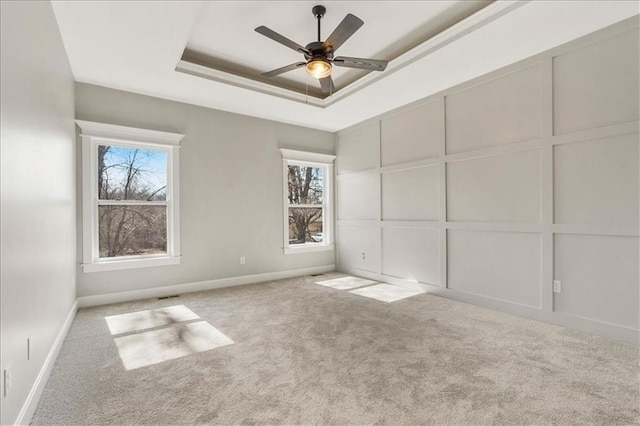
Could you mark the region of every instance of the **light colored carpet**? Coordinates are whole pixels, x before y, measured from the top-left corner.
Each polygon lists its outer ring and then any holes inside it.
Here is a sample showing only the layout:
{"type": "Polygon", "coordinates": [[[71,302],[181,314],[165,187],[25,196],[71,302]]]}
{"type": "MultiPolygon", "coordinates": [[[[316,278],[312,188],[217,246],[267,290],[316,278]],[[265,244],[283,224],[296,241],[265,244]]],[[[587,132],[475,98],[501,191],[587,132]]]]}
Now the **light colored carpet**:
{"type": "Polygon", "coordinates": [[[506,424],[511,425],[538,424],[637,424],[640,420],[638,379],[639,367],[639,348],[577,332],[425,294],[387,303],[315,284],[316,280],[339,278],[341,274],[327,274],[323,277],[309,277],[182,295],[178,299],[141,301],[80,310],[65,342],[32,422],[37,425],[106,424],[438,424],[506,424]],[[129,371],[125,370],[104,317],[171,306],[181,303],[236,343],[129,371]]]}
{"type": "Polygon", "coordinates": [[[321,285],[341,290],[351,289],[368,285],[374,284],[378,284],[378,282],[371,280],[360,278],[358,277],[346,276],[344,277],[337,278],[321,281],[317,281],[314,283],[321,285]]]}
{"type": "Polygon", "coordinates": [[[423,291],[386,284],[377,284],[375,285],[361,288],[351,291],[351,293],[389,303],[393,302],[424,293],[423,291]]]}
{"type": "Polygon", "coordinates": [[[235,343],[210,324],[204,321],[199,321],[186,324],[179,324],[175,326],[118,337],[114,339],[120,357],[125,369],[130,370],[148,366],[228,345],[235,343]]]}
{"type": "Polygon", "coordinates": [[[184,321],[199,319],[199,317],[189,309],[183,305],[176,305],[162,308],[116,315],[105,317],[107,324],[112,335],[122,334],[161,326],[165,326],[184,321]]]}

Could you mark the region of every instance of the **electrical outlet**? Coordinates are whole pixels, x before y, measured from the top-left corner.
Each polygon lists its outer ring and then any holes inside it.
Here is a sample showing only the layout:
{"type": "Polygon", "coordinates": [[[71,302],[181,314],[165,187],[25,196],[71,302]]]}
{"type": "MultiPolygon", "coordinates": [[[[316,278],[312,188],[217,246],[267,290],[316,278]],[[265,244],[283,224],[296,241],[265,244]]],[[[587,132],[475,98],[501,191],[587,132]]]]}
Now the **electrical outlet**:
{"type": "Polygon", "coordinates": [[[240,259],[240,264],[243,265],[247,262],[246,261],[245,256],[241,256],[240,259]]]}
{"type": "Polygon", "coordinates": [[[361,252],[361,259],[364,260],[365,260],[366,256],[367,255],[363,252],[362,254],[361,252]]]}
{"type": "Polygon", "coordinates": [[[561,293],[562,287],[561,281],[559,280],[554,280],[553,283],[553,292],[556,293],[561,293]]]}
{"type": "Polygon", "coordinates": [[[3,380],[4,384],[3,389],[4,390],[3,397],[7,397],[9,389],[10,389],[11,385],[11,367],[9,364],[3,371],[3,380]]]}

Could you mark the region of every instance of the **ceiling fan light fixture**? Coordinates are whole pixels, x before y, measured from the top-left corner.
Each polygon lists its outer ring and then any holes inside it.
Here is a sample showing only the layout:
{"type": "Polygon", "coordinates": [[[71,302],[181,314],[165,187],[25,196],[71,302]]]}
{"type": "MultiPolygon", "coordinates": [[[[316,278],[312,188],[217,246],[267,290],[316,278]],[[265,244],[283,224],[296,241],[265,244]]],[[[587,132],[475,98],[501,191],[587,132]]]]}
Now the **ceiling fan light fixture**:
{"type": "Polygon", "coordinates": [[[306,71],[313,77],[317,79],[321,79],[330,76],[332,71],[332,66],[330,62],[323,58],[314,58],[305,65],[306,71]]]}
{"type": "Polygon", "coordinates": [[[334,57],[335,51],[351,37],[364,23],[361,19],[349,13],[338,25],[327,39],[323,42],[321,38],[321,20],[326,12],[326,8],[321,5],[317,5],[312,8],[312,12],[317,21],[317,40],[303,46],[264,26],[256,27],[255,31],[295,51],[304,55],[304,62],[298,62],[260,74],[264,77],[269,78],[300,68],[304,65],[307,73],[319,80],[322,92],[331,95],[335,87],[331,77],[333,65],[341,67],[361,69],[369,71],[385,71],[388,61],[384,60],[341,56],[334,57]]]}

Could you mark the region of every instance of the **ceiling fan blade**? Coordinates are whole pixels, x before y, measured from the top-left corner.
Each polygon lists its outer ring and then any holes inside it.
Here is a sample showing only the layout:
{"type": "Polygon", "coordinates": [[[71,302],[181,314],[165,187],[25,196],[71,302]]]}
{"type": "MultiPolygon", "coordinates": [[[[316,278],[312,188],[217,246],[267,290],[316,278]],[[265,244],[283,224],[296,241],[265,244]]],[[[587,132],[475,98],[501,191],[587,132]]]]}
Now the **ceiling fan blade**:
{"type": "Polygon", "coordinates": [[[255,27],[255,31],[281,44],[299,52],[310,55],[310,52],[306,48],[274,31],[264,26],[260,26],[256,28],[255,27]]]}
{"type": "Polygon", "coordinates": [[[273,77],[280,74],[290,71],[305,65],[307,63],[303,62],[300,62],[292,64],[267,72],[263,73],[262,72],[261,76],[266,77],[273,77]]]}
{"type": "Polygon", "coordinates": [[[338,66],[352,68],[362,69],[374,71],[384,71],[389,61],[382,60],[362,58],[346,57],[341,56],[333,59],[333,63],[338,66]]]}
{"type": "Polygon", "coordinates": [[[327,39],[324,43],[327,52],[333,52],[336,50],[360,28],[365,23],[353,14],[347,14],[346,16],[327,39]]]}
{"type": "Polygon", "coordinates": [[[318,80],[320,81],[321,88],[323,93],[331,93],[335,92],[335,87],[332,79],[331,76],[329,76],[318,80]]]}

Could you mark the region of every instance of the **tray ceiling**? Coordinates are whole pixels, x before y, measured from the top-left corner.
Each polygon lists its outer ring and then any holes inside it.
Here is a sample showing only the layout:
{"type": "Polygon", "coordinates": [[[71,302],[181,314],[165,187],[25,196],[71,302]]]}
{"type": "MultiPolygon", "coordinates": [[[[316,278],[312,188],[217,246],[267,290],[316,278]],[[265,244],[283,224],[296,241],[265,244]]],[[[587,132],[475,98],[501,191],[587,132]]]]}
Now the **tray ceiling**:
{"type": "MultiPolygon", "coordinates": [[[[319,0],[288,2],[211,2],[204,7],[190,35],[181,60],[278,87],[320,98],[330,96],[320,91],[318,81],[307,74],[302,67],[270,79],[261,77],[261,73],[303,60],[302,55],[255,32],[254,28],[264,25],[303,46],[317,40],[317,21],[310,10],[319,0]]],[[[327,13],[321,21],[322,41],[333,31],[347,14],[351,12],[366,23],[338,50],[336,55],[380,59],[391,61],[489,5],[493,0],[473,1],[455,1],[393,2],[389,1],[369,2],[326,2],[327,13]]],[[[367,71],[334,66],[332,76],[337,92],[366,75],[367,71]]]]}
{"type": "Polygon", "coordinates": [[[331,32],[347,13],[353,13],[365,22],[364,26],[338,50],[338,55],[391,59],[383,73],[371,72],[365,75],[349,70],[337,70],[335,75],[338,91],[325,99],[299,92],[310,80],[302,69],[293,71],[273,84],[255,79],[255,75],[299,60],[295,52],[255,32],[254,27],[265,25],[303,45],[315,38],[315,23],[310,9],[319,2],[297,1],[71,1],[52,1],[65,49],[76,81],[252,116],[331,131],[340,130],[600,29],[639,13],[637,2],[617,1],[520,1],[498,0],[493,2],[441,1],[326,1],[327,13],[323,21],[324,38],[331,32]],[[186,61],[185,50],[214,63],[186,61]]]}

